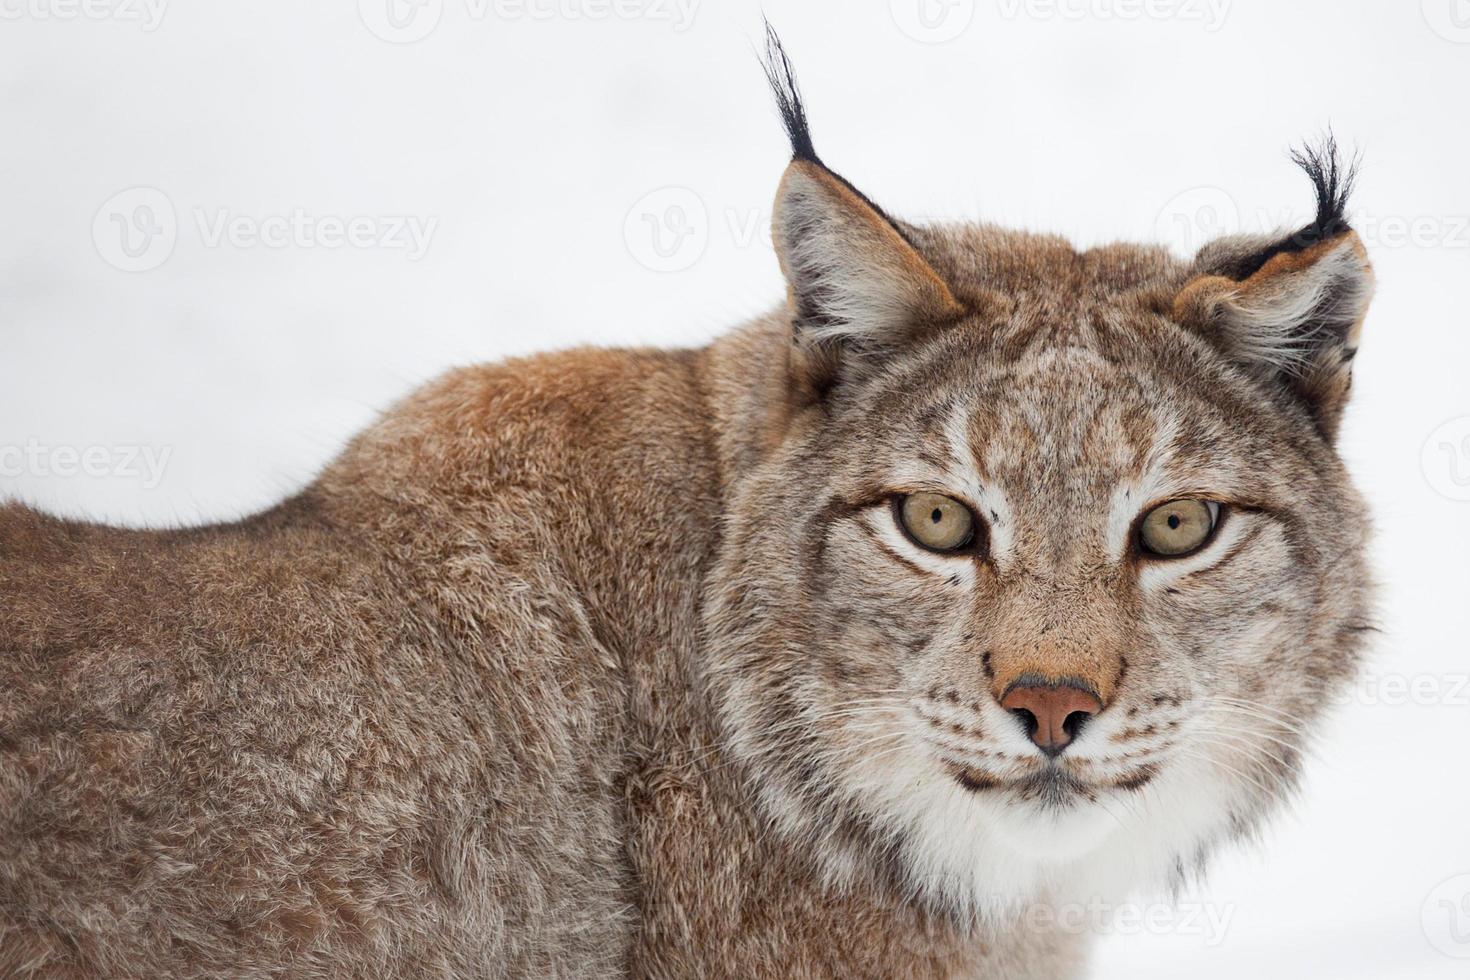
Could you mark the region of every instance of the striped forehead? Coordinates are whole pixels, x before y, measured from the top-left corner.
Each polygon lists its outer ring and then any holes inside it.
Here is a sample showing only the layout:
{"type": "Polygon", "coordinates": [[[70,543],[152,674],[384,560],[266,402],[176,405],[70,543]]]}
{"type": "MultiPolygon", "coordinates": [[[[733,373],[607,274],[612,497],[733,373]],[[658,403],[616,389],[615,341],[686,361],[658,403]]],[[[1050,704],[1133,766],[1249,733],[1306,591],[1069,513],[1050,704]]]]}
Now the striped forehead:
{"type": "Polygon", "coordinates": [[[1174,418],[1133,379],[1090,351],[1074,349],[1053,351],[1020,369],[1009,370],[960,397],[937,402],[923,413],[918,457],[901,477],[926,475],[978,507],[990,525],[994,554],[1007,556],[1033,536],[1020,529],[1056,527],[1077,540],[1070,542],[1034,540],[1059,552],[1084,545],[1084,538],[1112,553],[1120,548],[1139,505],[1169,485],[1168,471],[1178,445],[1179,429],[1174,418]],[[1057,520],[1059,510],[1087,514],[1085,519],[1057,520]]]}
{"type": "Polygon", "coordinates": [[[1172,426],[1138,382],[1089,349],[1070,347],[1045,352],[1001,372],[957,398],[942,400],[922,414],[921,452],[929,461],[982,482],[1019,484],[1016,489],[1042,484],[1057,490],[1072,484],[1079,490],[1103,490],[1122,477],[1141,473],[1172,426]]]}

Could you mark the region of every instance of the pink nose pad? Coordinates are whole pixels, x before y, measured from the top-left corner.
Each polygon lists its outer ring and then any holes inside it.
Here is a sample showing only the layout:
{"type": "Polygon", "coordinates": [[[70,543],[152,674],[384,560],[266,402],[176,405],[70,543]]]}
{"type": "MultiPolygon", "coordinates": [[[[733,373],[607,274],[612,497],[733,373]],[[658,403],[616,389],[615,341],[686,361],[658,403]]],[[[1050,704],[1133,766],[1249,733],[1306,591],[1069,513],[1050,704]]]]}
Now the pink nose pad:
{"type": "Polygon", "coordinates": [[[1025,721],[1030,739],[1049,756],[1055,757],[1071,743],[1086,721],[1102,710],[1103,706],[1097,696],[1078,687],[1062,684],[1037,683],[1013,686],[1000,700],[1001,706],[1025,721]]]}

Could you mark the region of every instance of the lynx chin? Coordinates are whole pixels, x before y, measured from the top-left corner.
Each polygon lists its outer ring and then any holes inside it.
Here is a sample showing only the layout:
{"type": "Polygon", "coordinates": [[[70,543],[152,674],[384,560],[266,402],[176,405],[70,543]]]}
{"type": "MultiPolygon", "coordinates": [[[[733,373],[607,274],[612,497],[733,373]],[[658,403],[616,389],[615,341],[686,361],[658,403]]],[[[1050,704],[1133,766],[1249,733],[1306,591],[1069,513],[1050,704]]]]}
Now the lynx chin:
{"type": "Polygon", "coordinates": [[[1315,187],[1316,218],[1295,232],[1222,238],[1185,261],[1152,244],[1076,249],[1060,238],[973,224],[911,224],[887,213],[819,159],[787,57],[772,34],[765,63],[794,153],[776,191],[772,236],[789,289],[782,305],[699,350],[576,350],[453,371],[384,414],[298,495],[239,523],[142,532],[58,519],[12,501],[0,517],[0,977],[1063,978],[1084,974],[1088,936],[1033,911],[1170,893],[1221,845],[1252,834],[1294,788],[1314,722],[1355,670],[1371,619],[1365,512],[1334,447],[1373,281],[1364,247],[1343,216],[1353,176],[1330,139],[1295,156],[1315,187]]]}

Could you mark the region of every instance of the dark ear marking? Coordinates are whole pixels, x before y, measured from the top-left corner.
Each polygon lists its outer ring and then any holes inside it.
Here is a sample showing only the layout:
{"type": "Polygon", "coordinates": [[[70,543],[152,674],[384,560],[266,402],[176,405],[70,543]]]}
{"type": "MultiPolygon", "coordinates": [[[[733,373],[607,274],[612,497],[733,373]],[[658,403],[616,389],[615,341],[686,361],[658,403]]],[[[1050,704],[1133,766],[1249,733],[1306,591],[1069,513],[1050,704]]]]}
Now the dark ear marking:
{"type": "Polygon", "coordinates": [[[1345,166],[1341,160],[1335,137],[1329,129],[1318,146],[1306,144],[1291,151],[1291,158],[1313,182],[1317,207],[1314,221],[1293,235],[1290,241],[1295,251],[1335,238],[1350,229],[1346,215],[1347,205],[1355,182],[1360,160],[1357,153],[1345,166]]]}
{"type": "Polygon", "coordinates": [[[1290,158],[1312,181],[1316,203],[1316,212],[1312,221],[1300,229],[1251,254],[1242,257],[1220,271],[1231,278],[1238,280],[1247,279],[1277,255],[1297,253],[1338,237],[1351,229],[1347,217],[1347,207],[1355,182],[1360,159],[1357,154],[1344,164],[1335,137],[1329,129],[1318,144],[1306,143],[1290,151],[1290,158]]]}
{"type": "Polygon", "coordinates": [[[1195,275],[1175,295],[1172,312],[1178,322],[1189,326],[1258,376],[1293,393],[1310,410],[1321,434],[1333,440],[1351,387],[1351,367],[1375,283],[1367,251],[1346,217],[1357,165],[1356,157],[1345,165],[1330,131],[1319,144],[1292,151],[1292,158],[1313,183],[1317,212],[1309,224],[1290,234],[1265,237],[1231,236],[1206,245],[1196,257],[1195,275]]]}
{"type": "Polygon", "coordinates": [[[924,333],[957,320],[967,312],[905,228],[819,159],[812,141],[807,114],[789,57],[768,22],[763,66],[793,152],[778,187],[772,213],[772,241],[787,282],[793,345],[790,363],[793,388],[801,401],[823,398],[840,380],[860,378],[879,369],[889,354],[924,333]]]}
{"type": "Polygon", "coordinates": [[[766,51],[761,63],[776,102],[792,151],[792,160],[809,162],[823,169],[859,198],[885,221],[910,245],[915,244],[905,229],[869,197],[825,164],[816,153],[812,139],[806,110],[790,59],[772,25],[765,21],[766,51]]]}
{"type": "Polygon", "coordinates": [[[772,25],[767,20],[765,24],[766,50],[762,65],[771,88],[791,145],[793,159],[821,163],[814,149],[805,108],[791,63],[772,25]]]}

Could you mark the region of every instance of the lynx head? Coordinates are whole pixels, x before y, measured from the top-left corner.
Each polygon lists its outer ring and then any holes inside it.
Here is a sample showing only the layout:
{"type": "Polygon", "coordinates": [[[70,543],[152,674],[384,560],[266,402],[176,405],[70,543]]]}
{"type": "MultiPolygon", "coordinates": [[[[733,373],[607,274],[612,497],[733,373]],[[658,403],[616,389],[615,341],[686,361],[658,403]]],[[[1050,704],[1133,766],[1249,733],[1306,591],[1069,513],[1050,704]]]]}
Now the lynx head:
{"type": "Polygon", "coordinates": [[[1369,614],[1364,512],[1334,448],[1373,278],[1362,245],[1343,217],[1351,179],[1332,142],[1296,156],[1316,187],[1317,217],[1294,234],[1219,239],[1185,262],[1155,246],[1116,245],[1079,252],[1060,239],[970,225],[918,226],[891,217],[818,159],[786,56],[771,37],[768,69],[795,153],[777,191],[772,234],[789,287],[779,372],[746,421],[754,445],[731,482],[728,522],[707,609],[709,689],[729,751],[741,760],[765,816],[834,880],[882,881],[961,914],[983,914],[1055,888],[1112,889],[1119,879],[1168,882],[1195,869],[1213,843],[1246,833],[1292,789],[1306,742],[1334,688],[1352,675],[1369,614]]]}

